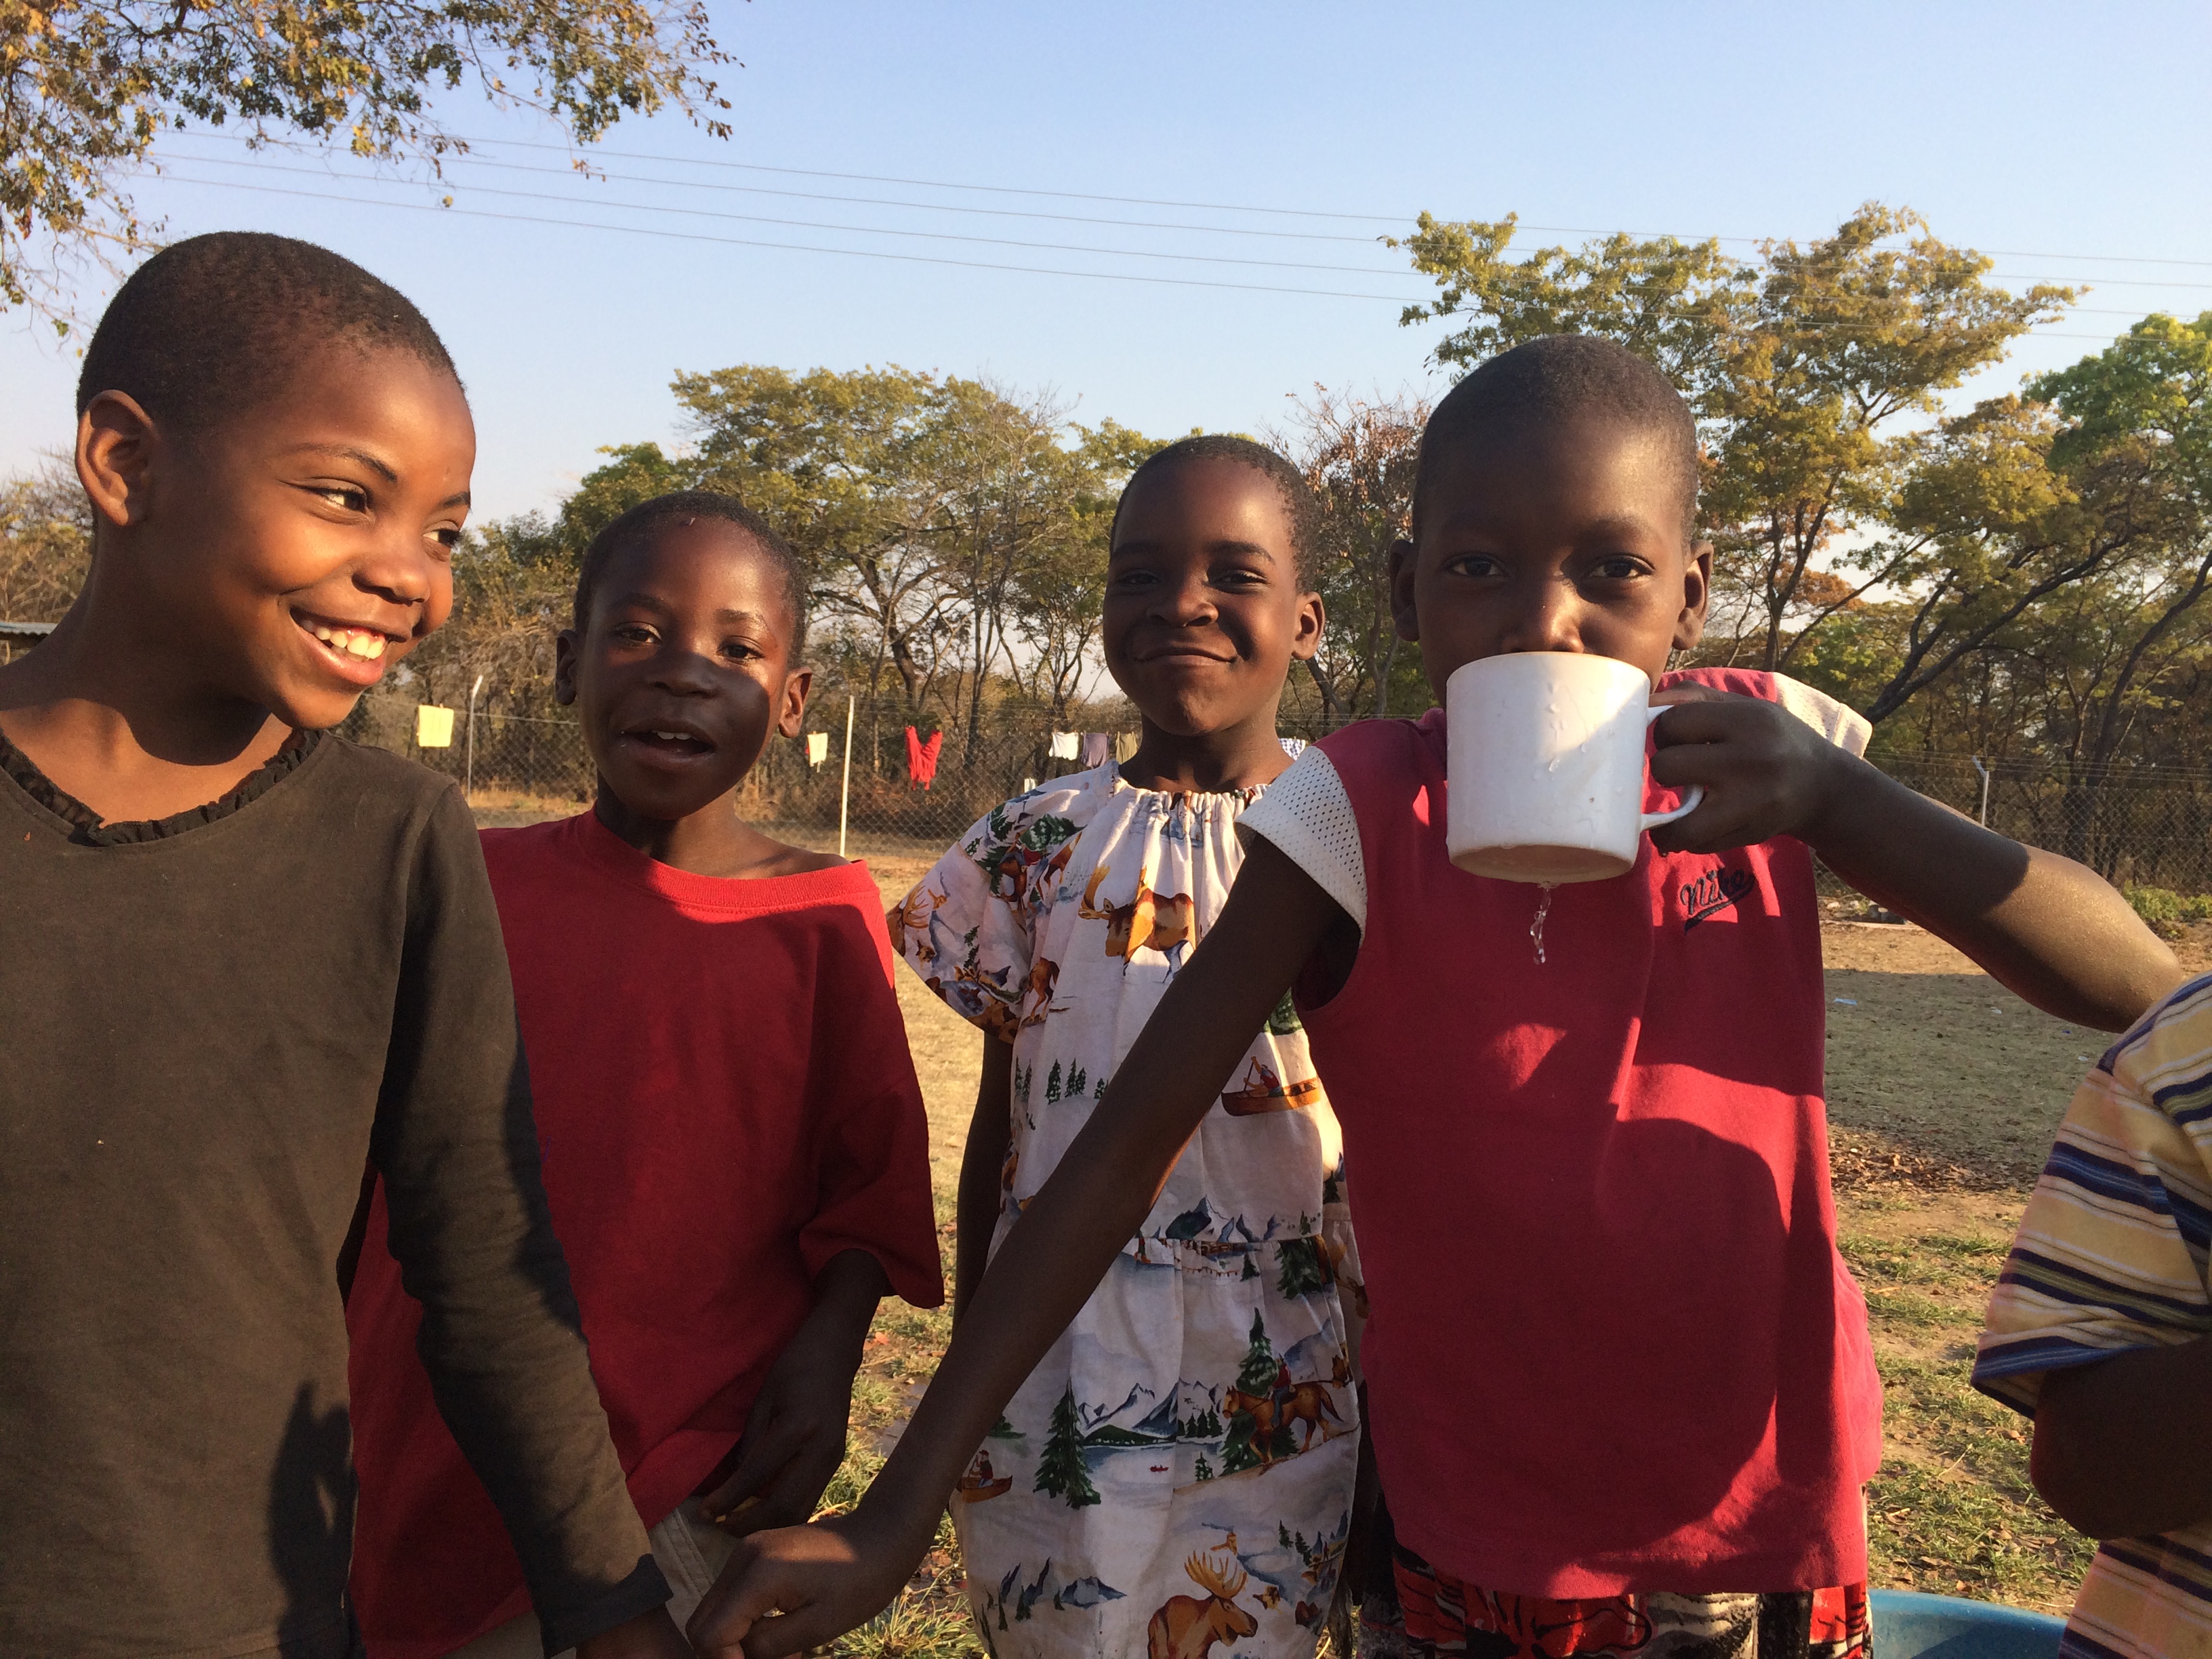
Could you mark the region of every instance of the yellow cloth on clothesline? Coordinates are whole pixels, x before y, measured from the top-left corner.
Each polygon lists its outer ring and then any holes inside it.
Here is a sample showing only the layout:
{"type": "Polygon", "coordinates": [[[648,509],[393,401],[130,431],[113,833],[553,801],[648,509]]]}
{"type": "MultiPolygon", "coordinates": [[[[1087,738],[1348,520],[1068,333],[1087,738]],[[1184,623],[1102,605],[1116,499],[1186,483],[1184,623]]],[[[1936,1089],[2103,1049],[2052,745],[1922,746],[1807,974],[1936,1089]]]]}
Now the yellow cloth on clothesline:
{"type": "Polygon", "coordinates": [[[419,748],[442,748],[452,746],[456,711],[449,708],[426,704],[417,706],[416,739],[419,748]]]}

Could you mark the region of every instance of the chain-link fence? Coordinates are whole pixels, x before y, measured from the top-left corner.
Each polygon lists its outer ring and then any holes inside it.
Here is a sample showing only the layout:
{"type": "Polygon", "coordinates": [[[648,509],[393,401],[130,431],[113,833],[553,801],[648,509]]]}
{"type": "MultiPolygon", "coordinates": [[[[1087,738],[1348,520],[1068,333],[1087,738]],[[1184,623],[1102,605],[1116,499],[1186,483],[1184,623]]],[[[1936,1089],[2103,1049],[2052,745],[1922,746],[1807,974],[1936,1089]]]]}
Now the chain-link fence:
{"type": "Polygon", "coordinates": [[[2076,858],[2123,887],[2153,887],[2192,895],[2212,892],[2212,775],[2193,769],[2122,766],[2075,769],[2037,760],[1977,760],[1959,755],[1877,756],[1877,763],[1899,780],[2017,840],[2076,858]]]}
{"type": "MultiPolygon", "coordinates": [[[[1136,740],[1134,715],[1104,721],[1109,729],[1057,731],[1048,710],[988,709],[973,728],[946,728],[901,706],[860,704],[853,709],[849,781],[846,764],[846,704],[836,697],[810,710],[809,735],[796,740],[773,738],[739,794],[739,809],[750,822],[783,839],[832,850],[843,840],[848,852],[936,854],[993,806],[1041,781],[1083,769],[1088,756],[1127,753],[1136,740]],[[910,764],[908,727],[925,751],[920,767],[910,764]]],[[[417,705],[397,695],[367,698],[342,730],[346,736],[408,756],[465,782],[481,823],[518,823],[577,811],[591,799],[595,773],[578,723],[564,717],[454,709],[449,732],[441,710],[423,732],[417,705]],[[426,746],[417,739],[426,734],[446,741],[426,746]]]]}
{"type": "MultiPolygon", "coordinates": [[[[988,709],[971,734],[964,726],[942,729],[926,787],[909,767],[908,726],[924,742],[939,727],[900,706],[860,704],[854,709],[851,775],[846,793],[844,701],[826,698],[810,712],[814,741],[774,738],[744,787],[739,805],[748,818],[786,839],[834,849],[842,820],[848,851],[939,851],[993,805],[1036,782],[1082,769],[1088,755],[1125,751],[1135,742],[1134,715],[1092,710],[1110,730],[1058,732],[1048,710],[988,709]]],[[[2212,774],[2121,767],[2082,775],[2040,761],[1990,761],[1979,767],[1965,755],[1877,756],[1877,764],[1907,785],[2019,840],[2078,858],[2118,884],[2212,894],[2212,774]]],[[[423,747],[415,704],[388,695],[367,700],[346,727],[347,735],[401,752],[464,781],[484,823],[520,822],[578,811],[590,799],[595,775],[578,725],[568,717],[456,711],[447,744],[423,747]]],[[[1320,732],[1292,720],[1283,729],[1311,738],[1320,732]]]]}

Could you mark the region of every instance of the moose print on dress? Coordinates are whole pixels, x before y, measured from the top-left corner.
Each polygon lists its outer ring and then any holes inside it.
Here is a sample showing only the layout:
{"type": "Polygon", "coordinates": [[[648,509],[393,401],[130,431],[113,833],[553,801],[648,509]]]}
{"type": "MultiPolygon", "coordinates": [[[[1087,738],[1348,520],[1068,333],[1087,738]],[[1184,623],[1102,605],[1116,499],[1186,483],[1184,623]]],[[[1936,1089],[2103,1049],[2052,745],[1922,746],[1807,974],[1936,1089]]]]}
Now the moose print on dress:
{"type": "Polygon", "coordinates": [[[1200,1598],[1182,1594],[1171,1596],[1152,1614],[1147,1626],[1148,1659],[1205,1659],[1217,1642],[1232,1643],[1256,1633],[1259,1623],[1253,1614],[1236,1604],[1248,1581],[1248,1574],[1236,1557],[1233,1532],[1229,1545],[1218,1552],[1194,1553],[1184,1564],[1187,1575],[1206,1595],[1200,1598]]]}

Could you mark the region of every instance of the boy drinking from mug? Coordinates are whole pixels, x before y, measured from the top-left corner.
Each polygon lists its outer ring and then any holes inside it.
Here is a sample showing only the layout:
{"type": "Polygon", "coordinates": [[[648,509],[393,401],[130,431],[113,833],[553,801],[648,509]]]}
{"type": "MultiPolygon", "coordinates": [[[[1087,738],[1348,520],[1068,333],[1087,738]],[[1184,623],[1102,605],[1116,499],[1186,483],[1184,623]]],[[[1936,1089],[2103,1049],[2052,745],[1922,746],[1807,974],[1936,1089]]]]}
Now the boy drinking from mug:
{"type": "Polygon", "coordinates": [[[1511,652],[1595,653],[1635,666],[1677,701],[1657,721],[1652,803],[1702,784],[1703,803],[1650,837],[1629,873],[1553,893],[1541,965],[1530,951],[1538,887],[1466,874],[1447,859],[1443,717],[1363,722],[1320,741],[1243,819],[1252,851],[1223,915],[1164,999],[1084,1132],[993,1261],[927,1396],[866,1501],[849,1516],[762,1538],[691,1620],[702,1652],[769,1659],[828,1638],[887,1601],[930,1539],[935,1514],[1000,1407],[1096,1282],[1249,1038],[1286,990],[1294,992],[1320,1073],[1341,1115],[1369,1299],[1369,1421],[1397,1531],[1396,1580],[1415,1652],[1857,1654],[1867,1643],[1861,1487],[1878,1460],[1880,1400],[1862,1304],[1836,1249],[1821,1100],[1823,990],[1811,857],[1964,950],[2028,1000],[2081,1024],[2124,1026],[2174,981],[2175,963],[2114,891],[2081,866],[2011,842],[1903,788],[1783,709],[1774,677],[1735,671],[1664,672],[1703,629],[1711,551],[1692,539],[1698,450],[1688,409],[1649,364],[1608,343],[1552,337],[1486,363],[1440,404],[1424,434],[1410,540],[1393,554],[1393,605],[1437,694],[1462,664],[1511,652]]]}

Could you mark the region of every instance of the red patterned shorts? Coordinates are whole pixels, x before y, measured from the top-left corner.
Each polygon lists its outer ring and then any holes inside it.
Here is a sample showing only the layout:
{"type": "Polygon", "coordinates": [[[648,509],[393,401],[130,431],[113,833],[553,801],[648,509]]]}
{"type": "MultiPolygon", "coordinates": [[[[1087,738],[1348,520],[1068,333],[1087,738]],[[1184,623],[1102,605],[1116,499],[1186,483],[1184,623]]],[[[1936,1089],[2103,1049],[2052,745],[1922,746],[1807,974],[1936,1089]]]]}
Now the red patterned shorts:
{"type": "Polygon", "coordinates": [[[1699,1595],[1632,1593],[1612,1597],[1565,1600],[1492,1592],[1463,1583],[1399,1546],[1393,1563],[1402,1626],[1395,1630],[1362,1616],[1360,1654],[1411,1659],[1866,1659],[1871,1626],[1864,1584],[1812,1591],[1699,1595]]]}

